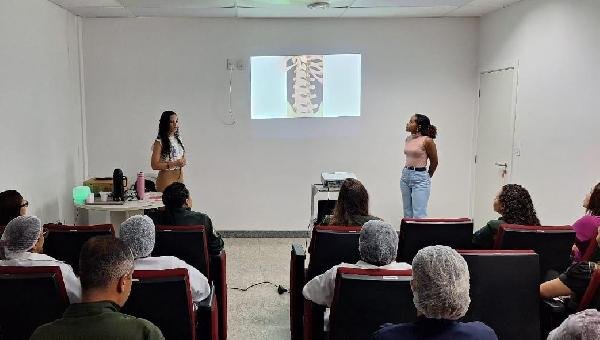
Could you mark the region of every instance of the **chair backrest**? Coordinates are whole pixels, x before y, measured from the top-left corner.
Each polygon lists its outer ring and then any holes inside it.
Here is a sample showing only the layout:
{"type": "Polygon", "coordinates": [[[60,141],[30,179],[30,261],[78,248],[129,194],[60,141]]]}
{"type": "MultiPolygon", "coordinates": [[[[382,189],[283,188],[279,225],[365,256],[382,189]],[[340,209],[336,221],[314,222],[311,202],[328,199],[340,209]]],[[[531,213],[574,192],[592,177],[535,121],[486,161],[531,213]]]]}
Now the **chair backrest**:
{"type": "Polygon", "coordinates": [[[413,303],[413,296],[410,286],[412,275],[412,270],[390,270],[368,269],[344,268],[340,267],[337,272],[334,297],[331,308],[329,334],[330,339],[367,339],[385,323],[397,323],[412,322],[416,320],[416,310],[413,303]]]}
{"type": "Polygon", "coordinates": [[[458,252],[464,257],[469,267],[470,279],[470,295],[471,301],[468,312],[461,321],[480,321],[494,329],[499,339],[540,339],[540,332],[538,255],[529,250],[459,250],[458,252]]]}
{"type": "Polygon", "coordinates": [[[404,218],[401,222],[399,238],[398,255],[398,260],[410,263],[418,251],[426,246],[441,245],[448,246],[457,249],[468,249],[472,248],[473,221],[468,218],[438,219],[410,219],[404,218]]]}
{"type": "Polygon", "coordinates": [[[166,339],[186,339],[195,340],[195,314],[190,289],[189,279],[187,269],[180,269],[154,270],[134,270],[131,294],[122,309],[123,313],[145,319],[151,322],[159,328],[166,339]]]}
{"type": "Polygon", "coordinates": [[[205,227],[200,225],[190,226],[170,226],[158,225],[156,228],[156,239],[153,251],[151,256],[174,256],[184,261],[197,269],[206,276],[210,280],[209,260],[206,231],[205,227]]]}
{"type": "Polygon", "coordinates": [[[589,308],[600,309],[600,269],[597,268],[594,272],[586,290],[580,302],[578,308],[578,312],[589,308]]]}
{"type": "Polygon", "coordinates": [[[61,317],[69,303],[61,272],[58,266],[19,267],[5,266],[0,266],[0,339],[28,339],[36,328],[45,323],[51,322],[61,317]]]}
{"type": "Polygon", "coordinates": [[[114,230],[111,224],[89,225],[74,225],[52,224],[47,224],[43,227],[50,231],[44,242],[44,253],[54,258],[67,263],[72,266],[75,273],[79,273],[79,259],[80,251],[84,243],[89,239],[96,236],[114,235],[114,230]]]}
{"type": "Polygon", "coordinates": [[[544,281],[549,272],[562,273],[571,263],[570,255],[575,239],[575,231],[569,226],[527,226],[507,224],[501,224],[495,240],[494,249],[534,250],[539,255],[540,275],[540,282],[544,281]]]}
{"type": "Polygon", "coordinates": [[[323,273],[332,267],[343,262],[348,263],[355,263],[360,260],[359,245],[359,239],[361,227],[349,226],[324,226],[320,225],[314,227],[311,241],[310,258],[308,267],[307,280],[323,273]]]}
{"type": "Polygon", "coordinates": [[[585,252],[583,254],[581,260],[584,261],[591,261],[596,262],[600,260],[598,257],[598,245],[596,239],[597,238],[592,238],[589,242],[585,252]]]}

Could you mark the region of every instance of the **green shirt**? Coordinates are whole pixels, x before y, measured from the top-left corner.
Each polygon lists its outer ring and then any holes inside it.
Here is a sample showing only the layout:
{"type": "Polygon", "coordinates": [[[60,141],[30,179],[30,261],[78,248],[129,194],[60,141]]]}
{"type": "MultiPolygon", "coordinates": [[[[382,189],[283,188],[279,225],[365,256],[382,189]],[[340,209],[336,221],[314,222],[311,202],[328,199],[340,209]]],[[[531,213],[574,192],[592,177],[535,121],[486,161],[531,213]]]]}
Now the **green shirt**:
{"type": "Polygon", "coordinates": [[[150,322],[146,320],[127,315],[119,312],[119,307],[114,303],[110,301],[103,301],[99,302],[71,304],[64,313],[63,318],[47,324],[38,327],[29,340],[51,340],[55,339],[66,340],[76,339],[97,340],[111,339],[115,340],[156,339],[164,339],[160,329],[150,322]]]}
{"type": "Polygon", "coordinates": [[[475,232],[473,236],[473,243],[475,248],[484,249],[492,249],[494,244],[495,238],[498,232],[500,224],[506,223],[501,219],[496,220],[491,220],[483,227],[475,232]]]}

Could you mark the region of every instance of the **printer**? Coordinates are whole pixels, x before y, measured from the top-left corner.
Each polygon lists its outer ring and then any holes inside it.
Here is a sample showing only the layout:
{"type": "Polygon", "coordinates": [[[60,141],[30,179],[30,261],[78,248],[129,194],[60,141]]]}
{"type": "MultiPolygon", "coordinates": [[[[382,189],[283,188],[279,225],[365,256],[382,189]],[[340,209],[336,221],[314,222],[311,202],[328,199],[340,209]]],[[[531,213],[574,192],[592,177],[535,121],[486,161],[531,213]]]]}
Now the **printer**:
{"type": "Polygon", "coordinates": [[[344,181],[348,178],[356,179],[356,174],[349,172],[321,172],[321,181],[324,186],[330,189],[339,189],[344,181]]]}

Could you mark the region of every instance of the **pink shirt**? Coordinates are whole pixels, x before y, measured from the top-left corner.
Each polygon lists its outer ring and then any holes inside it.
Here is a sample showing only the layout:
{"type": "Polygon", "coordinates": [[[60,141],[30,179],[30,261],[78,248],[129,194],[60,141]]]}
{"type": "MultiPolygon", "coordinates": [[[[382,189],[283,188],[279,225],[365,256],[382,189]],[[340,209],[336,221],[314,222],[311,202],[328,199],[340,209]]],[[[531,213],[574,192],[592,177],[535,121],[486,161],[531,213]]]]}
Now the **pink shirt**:
{"type": "Polygon", "coordinates": [[[600,216],[586,215],[579,219],[574,223],[572,227],[576,232],[576,243],[578,250],[573,253],[574,260],[580,260],[588,245],[590,240],[596,238],[598,230],[600,226],[600,216]]]}
{"type": "Polygon", "coordinates": [[[406,162],[405,166],[412,167],[427,167],[427,160],[428,156],[424,146],[427,136],[415,135],[410,135],[406,140],[404,151],[404,153],[406,156],[406,162]]]}

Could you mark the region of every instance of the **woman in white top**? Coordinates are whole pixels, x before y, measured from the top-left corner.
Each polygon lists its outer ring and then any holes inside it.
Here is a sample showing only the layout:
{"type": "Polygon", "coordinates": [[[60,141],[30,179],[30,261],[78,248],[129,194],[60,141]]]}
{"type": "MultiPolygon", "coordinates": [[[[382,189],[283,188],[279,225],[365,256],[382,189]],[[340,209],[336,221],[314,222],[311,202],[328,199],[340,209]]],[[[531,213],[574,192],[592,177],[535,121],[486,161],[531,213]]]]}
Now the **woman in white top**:
{"type": "Polygon", "coordinates": [[[185,149],[179,135],[179,131],[177,114],[172,111],[166,111],[162,113],[159,123],[159,128],[157,137],[152,147],[151,167],[155,170],[159,170],[156,185],[157,190],[161,192],[169,185],[174,182],[179,182],[183,183],[183,168],[186,164],[185,149]]]}
{"type": "Polygon", "coordinates": [[[42,266],[57,266],[60,268],[68,297],[71,303],[78,303],[81,299],[81,287],[79,279],[75,275],[71,266],[42,253],[44,241],[45,233],[42,229],[41,221],[36,216],[19,216],[11,220],[7,225],[0,241],[0,266],[21,266],[25,267],[42,266]]]}
{"type": "Polygon", "coordinates": [[[193,302],[199,302],[206,298],[210,293],[210,286],[206,277],[198,270],[177,257],[171,256],[164,256],[154,257],[150,256],[155,244],[155,225],[150,217],[143,215],[136,215],[129,218],[121,224],[119,232],[119,238],[131,249],[135,259],[134,266],[134,270],[157,270],[182,268],[187,269],[189,278],[192,298],[193,302]]]}

